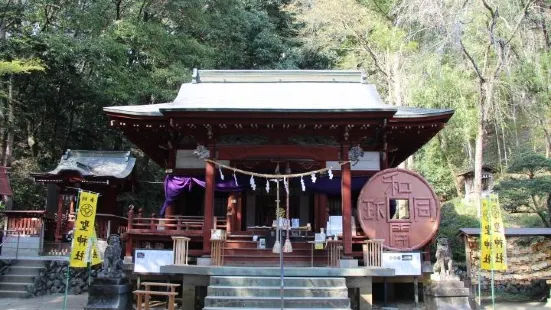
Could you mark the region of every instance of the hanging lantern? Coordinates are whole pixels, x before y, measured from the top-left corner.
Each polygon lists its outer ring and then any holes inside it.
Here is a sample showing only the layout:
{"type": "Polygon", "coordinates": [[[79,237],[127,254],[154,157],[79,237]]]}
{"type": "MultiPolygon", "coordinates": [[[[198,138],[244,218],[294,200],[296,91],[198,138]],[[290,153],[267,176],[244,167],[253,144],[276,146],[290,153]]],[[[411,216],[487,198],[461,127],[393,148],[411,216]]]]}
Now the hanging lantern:
{"type": "Polygon", "coordinates": [[[306,189],[303,177],[301,175],[301,183],[302,191],[306,191],[306,189]]]}
{"type": "Polygon", "coordinates": [[[218,167],[221,180],[224,180],[224,175],[221,169],[221,168],[220,164],[218,167]]]}
{"type": "Polygon", "coordinates": [[[267,178],[266,180],[266,192],[269,193],[270,189],[270,182],[267,178]]]}
{"type": "Polygon", "coordinates": [[[233,175],[236,187],[237,186],[239,186],[236,176],[235,172],[234,171],[233,175]]]}
{"type": "Polygon", "coordinates": [[[329,179],[333,179],[333,175],[331,167],[328,171],[329,179]]]}
{"type": "Polygon", "coordinates": [[[315,173],[312,173],[311,175],[312,183],[315,183],[317,178],[316,177],[315,173]]]}

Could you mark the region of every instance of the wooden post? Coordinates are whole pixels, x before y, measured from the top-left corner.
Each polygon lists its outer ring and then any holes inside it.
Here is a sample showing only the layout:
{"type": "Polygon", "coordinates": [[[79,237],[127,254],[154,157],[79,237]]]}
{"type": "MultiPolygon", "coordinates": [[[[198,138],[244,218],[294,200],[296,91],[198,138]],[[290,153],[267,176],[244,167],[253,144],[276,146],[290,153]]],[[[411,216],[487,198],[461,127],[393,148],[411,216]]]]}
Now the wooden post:
{"type": "Polygon", "coordinates": [[[55,236],[55,240],[56,242],[60,242],[62,238],[61,229],[62,218],[63,206],[63,195],[59,194],[58,197],[58,206],[56,223],[55,236]]]}
{"type": "Polygon", "coordinates": [[[237,204],[235,208],[234,217],[234,225],[233,227],[234,231],[241,231],[242,227],[242,193],[240,192],[241,193],[237,193],[237,204]]]}
{"type": "Polygon", "coordinates": [[[316,231],[320,231],[320,227],[321,219],[320,221],[321,216],[319,202],[319,193],[314,193],[314,217],[313,230],[316,231]]]}
{"type": "Polygon", "coordinates": [[[174,205],[175,204],[171,203],[169,204],[168,204],[165,210],[164,217],[164,218],[168,218],[174,215],[174,205]]]}
{"type": "Polygon", "coordinates": [[[229,233],[233,231],[233,220],[235,216],[236,203],[233,202],[237,202],[237,197],[236,193],[231,193],[228,195],[227,204],[226,225],[226,229],[227,233],[229,233]]]}
{"type": "Polygon", "coordinates": [[[319,211],[320,215],[319,224],[319,228],[317,229],[324,228],[325,228],[326,224],[327,223],[329,214],[328,213],[328,199],[327,194],[323,193],[319,193],[319,211]]]}
{"type": "Polygon", "coordinates": [[[132,239],[130,233],[130,232],[132,228],[132,224],[134,215],[134,211],[133,208],[130,208],[127,219],[127,233],[126,231],[127,238],[125,246],[125,256],[132,256],[132,239]]]}
{"type": "Polygon", "coordinates": [[[203,251],[206,255],[210,254],[211,248],[210,236],[213,225],[214,201],[215,174],[215,168],[214,163],[210,162],[206,162],[205,175],[205,188],[204,211],[203,238],[203,251]]]}
{"type": "Polygon", "coordinates": [[[344,254],[347,255],[352,255],[352,243],[351,220],[352,215],[351,196],[351,177],[350,162],[341,166],[342,178],[341,186],[342,218],[344,254]]]}

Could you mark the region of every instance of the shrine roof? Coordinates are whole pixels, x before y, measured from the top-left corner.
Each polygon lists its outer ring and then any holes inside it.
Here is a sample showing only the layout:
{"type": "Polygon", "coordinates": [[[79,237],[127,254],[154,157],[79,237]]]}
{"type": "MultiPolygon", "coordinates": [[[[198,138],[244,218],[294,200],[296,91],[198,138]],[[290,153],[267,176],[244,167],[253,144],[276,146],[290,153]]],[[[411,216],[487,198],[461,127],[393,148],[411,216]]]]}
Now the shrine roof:
{"type": "Polygon", "coordinates": [[[360,71],[318,70],[194,70],[193,81],[182,85],[176,98],[172,102],[146,105],[113,106],[104,108],[105,112],[133,116],[162,117],[165,113],[176,112],[266,112],[271,113],[304,112],[334,113],[339,112],[387,112],[394,113],[394,118],[409,118],[451,115],[454,111],[450,109],[430,109],[410,107],[398,107],[384,104],[375,86],[367,83],[365,75],[360,71]]]}
{"type": "Polygon", "coordinates": [[[84,177],[103,178],[110,177],[118,179],[122,179],[126,178],[131,174],[135,164],[136,159],[130,155],[130,152],[120,151],[98,151],[76,150],[67,150],[61,159],[57,167],[51,171],[43,173],[36,173],[30,174],[35,177],[45,177],[58,176],[67,172],[75,172],[84,177]]]}

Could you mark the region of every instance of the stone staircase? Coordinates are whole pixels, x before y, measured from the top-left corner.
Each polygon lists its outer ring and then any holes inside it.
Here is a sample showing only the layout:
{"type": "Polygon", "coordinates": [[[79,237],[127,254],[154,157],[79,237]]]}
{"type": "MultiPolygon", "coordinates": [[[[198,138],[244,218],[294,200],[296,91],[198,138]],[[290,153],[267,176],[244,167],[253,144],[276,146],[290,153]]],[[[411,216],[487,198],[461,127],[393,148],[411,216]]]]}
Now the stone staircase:
{"type": "MultiPolygon", "coordinates": [[[[211,276],[206,298],[204,310],[234,310],[257,309],[270,310],[281,309],[280,286],[282,280],[278,277],[252,277],[230,276],[211,276]]],[[[304,309],[321,309],[350,310],[350,301],[348,297],[348,291],[344,278],[321,278],[287,277],[284,280],[284,308],[297,310],[304,309]]]]}
{"type": "Polygon", "coordinates": [[[29,296],[26,290],[26,287],[34,283],[34,278],[39,276],[40,270],[44,268],[44,262],[39,260],[15,260],[4,275],[0,276],[0,298],[5,298],[9,297],[16,298],[21,298],[29,296]]]}

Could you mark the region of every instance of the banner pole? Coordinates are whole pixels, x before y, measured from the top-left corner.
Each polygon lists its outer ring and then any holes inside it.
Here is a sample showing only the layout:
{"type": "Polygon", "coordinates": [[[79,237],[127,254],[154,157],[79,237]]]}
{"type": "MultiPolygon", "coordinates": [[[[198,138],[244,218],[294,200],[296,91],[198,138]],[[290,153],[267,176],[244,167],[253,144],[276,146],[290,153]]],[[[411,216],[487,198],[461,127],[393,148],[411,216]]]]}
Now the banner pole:
{"type": "MultiPolygon", "coordinates": [[[[70,274],[70,256],[69,259],[67,266],[66,279],[65,286],[65,290],[63,304],[63,310],[66,310],[68,294],[68,290],[70,274]]],[[[79,189],[77,196],[76,208],[75,209],[75,214],[78,214],[78,210],[80,206],[80,191],[79,189]]],[[[71,242],[71,248],[69,254],[71,257],[73,248],[74,242],[74,233],[73,231],[73,236],[71,242]]],[[[58,216],[62,216],[60,215],[58,214],[58,216]]],[[[74,231],[74,226],[73,229],[74,231]]]]}
{"type": "Polygon", "coordinates": [[[482,260],[482,245],[483,247],[482,241],[483,227],[481,215],[482,203],[481,199],[479,199],[478,204],[478,215],[480,224],[479,245],[479,256],[478,277],[478,304],[480,308],[482,307],[481,298],[481,280],[482,260]]]}
{"type": "Polygon", "coordinates": [[[494,262],[495,258],[494,243],[494,239],[493,237],[495,220],[494,218],[494,214],[490,211],[494,209],[492,204],[496,202],[494,201],[489,196],[488,201],[488,208],[490,228],[490,245],[491,257],[490,261],[491,267],[491,287],[492,309],[496,310],[495,309],[495,294],[494,271],[494,262]]]}

